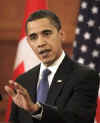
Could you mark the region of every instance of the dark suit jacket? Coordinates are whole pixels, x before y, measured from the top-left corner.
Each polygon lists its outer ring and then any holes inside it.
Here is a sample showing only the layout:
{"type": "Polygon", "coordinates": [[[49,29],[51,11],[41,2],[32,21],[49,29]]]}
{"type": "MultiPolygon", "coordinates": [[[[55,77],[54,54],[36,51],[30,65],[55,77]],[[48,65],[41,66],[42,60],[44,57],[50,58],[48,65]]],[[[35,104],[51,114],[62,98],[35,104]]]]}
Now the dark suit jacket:
{"type": "MultiPolygon", "coordinates": [[[[97,99],[99,84],[99,78],[96,72],[78,64],[74,62],[66,56],[61,64],[58,69],[54,77],[50,88],[49,91],[46,103],[47,104],[43,105],[43,113],[41,121],[34,118],[33,119],[29,112],[22,110],[24,109],[18,108],[13,102],[12,106],[12,109],[10,117],[10,121],[13,121],[13,123],[93,123],[95,115],[96,109],[97,102],[96,104],[97,99]]],[[[34,103],[35,101],[36,103],[36,91],[38,79],[39,72],[40,66],[38,66],[20,76],[16,81],[20,83],[23,87],[27,89],[34,103]]]]}

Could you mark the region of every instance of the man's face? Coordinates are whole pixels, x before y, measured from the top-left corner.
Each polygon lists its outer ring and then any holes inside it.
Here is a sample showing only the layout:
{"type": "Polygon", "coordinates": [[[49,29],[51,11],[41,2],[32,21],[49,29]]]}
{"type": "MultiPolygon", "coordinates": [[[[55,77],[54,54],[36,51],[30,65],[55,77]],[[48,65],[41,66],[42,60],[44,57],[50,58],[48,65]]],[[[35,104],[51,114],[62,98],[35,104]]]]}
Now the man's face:
{"type": "Polygon", "coordinates": [[[62,52],[62,42],[61,42],[63,37],[63,33],[61,31],[57,31],[56,27],[46,18],[42,18],[44,19],[40,19],[29,22],[27,26],[27,32],[28,42],[30,46],[35,53],[42,62],[47,66],[51,65],[53,62],[59,58],[62,52]]]}

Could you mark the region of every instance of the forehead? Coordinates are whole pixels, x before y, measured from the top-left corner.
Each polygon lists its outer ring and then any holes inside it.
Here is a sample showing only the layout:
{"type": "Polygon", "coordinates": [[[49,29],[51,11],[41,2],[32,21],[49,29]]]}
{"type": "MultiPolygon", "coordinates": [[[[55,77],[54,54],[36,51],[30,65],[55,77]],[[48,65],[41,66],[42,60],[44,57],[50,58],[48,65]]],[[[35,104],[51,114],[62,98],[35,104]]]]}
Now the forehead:
{"type": "Polygon", "coordinates": [[[41,19],[40,19],[32,21],[27,24],[27,28],[28,34],[41,32],[42,31],[46,29],[48,29],[52,30],[57,28],[51,23],[49,19],[45,18],[41,19]]]}

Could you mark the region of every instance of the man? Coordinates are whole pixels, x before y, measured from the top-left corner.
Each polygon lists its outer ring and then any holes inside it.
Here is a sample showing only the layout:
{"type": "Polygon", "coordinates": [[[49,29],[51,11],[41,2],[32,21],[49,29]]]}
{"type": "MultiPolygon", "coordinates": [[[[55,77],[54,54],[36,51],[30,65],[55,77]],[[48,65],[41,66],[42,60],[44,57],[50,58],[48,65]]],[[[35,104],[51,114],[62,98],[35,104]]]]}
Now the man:
{"type": "Polygon", "coordinates": [[[29,44],[32,49],[36,54],[41,61],[41,65],[36,66],[36,67],[25,73],[16,79],[16,82],[10,81],[9,80],[9,85],[13,87],[5,86],[5,89],[10,96],[11,96],[14,103],[12,105],[12,109],[10,117],[10,121],[13,123],[69,123],[93,123],[94,121],[95,114],[96,110],[98,90],[99,86],[99,78],[97,73],[93,70],[91,70],[86,67],[80,65],[76,63],[70,59],[68,57],[64,52],[62,46],[62,42],[64,38],[64,34],[61,28],[61,24],[59,18],[53,13],[47,10],[41,10],[36,12],[31,15],[30,16],[26,22],[26,28],[27,40],[29,44]],[[41,83],[47,79],[41,80],[44,69],[49,69],[50,71],[48,76],[47,74],[49,84],[49,90],[46,89],[47,85],[44,90],[40,91],[41,89],[39,90],[41,83]],[[43,103],[42,97],[45,98],[43,103]]]}

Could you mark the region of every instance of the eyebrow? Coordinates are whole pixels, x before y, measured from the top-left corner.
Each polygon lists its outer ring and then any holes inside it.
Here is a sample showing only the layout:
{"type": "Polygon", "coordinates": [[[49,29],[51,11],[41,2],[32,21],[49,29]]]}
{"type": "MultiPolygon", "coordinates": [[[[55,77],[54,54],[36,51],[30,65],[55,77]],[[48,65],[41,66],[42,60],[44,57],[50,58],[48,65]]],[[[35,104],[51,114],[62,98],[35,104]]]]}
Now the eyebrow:
{"type": "Polygon", "coordinates": [[[53,32],[49,29],[45,29],[47,30],[43,30],[42,33],[49,32],[53,32]]]}
{"type": "MultiPolygon", "coordinates": [[[[42,31],[41,32],[41,33],[52,32],[50,29],[46,29],[42,31]]],[[[30,37],[38,35],[36,34],[38,33],[33,33],[28,36],[30,37]]]]}

